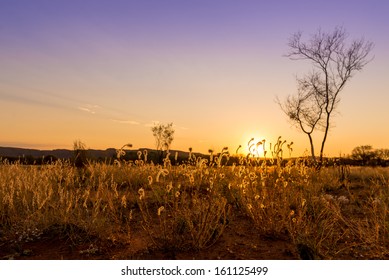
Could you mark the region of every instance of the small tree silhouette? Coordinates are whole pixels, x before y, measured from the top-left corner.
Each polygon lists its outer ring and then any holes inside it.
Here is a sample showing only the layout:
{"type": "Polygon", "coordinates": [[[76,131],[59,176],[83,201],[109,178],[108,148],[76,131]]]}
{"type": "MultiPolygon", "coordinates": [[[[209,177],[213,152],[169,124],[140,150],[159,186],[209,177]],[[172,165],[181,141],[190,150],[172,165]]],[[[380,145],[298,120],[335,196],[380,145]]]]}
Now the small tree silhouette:
{"type": "Polygon", "coordinates": [[[354,159],[362,162],[362,164],[366,164],[371,160],[377,158],[377,153],[373,148],[371,145],[364,145],[356,147],[352,150],[352,155],[350,156],[354,159]]]}
{"type": "Polygon", "coordinates": [[[174,139],[174,134],[175,130],[173,128],[173,123],[164,124],[160,123],[156,124],[154,124],[154,125],[151,129],[156,142],[156,148],[158,152],[159,156],[159,159],[158,159],[160,163],[163,161],[164,151],[168,152],[170,148],[171,144],[174,139]]]}
{"type": "Polygon", "coordinates": [[[78,168],[81,168],[86,166],[87,162],[87,151],[85,143],[84,143],[79,140],[75,140],[73,143],[74,157],[73,161],[75,166],[78,168]]]}

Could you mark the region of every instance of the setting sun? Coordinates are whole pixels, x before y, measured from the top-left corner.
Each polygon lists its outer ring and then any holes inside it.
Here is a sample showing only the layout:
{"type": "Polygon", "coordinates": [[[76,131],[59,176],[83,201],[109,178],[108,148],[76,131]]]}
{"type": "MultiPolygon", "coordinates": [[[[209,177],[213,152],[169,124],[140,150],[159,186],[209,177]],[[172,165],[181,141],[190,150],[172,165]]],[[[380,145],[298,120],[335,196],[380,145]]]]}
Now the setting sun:
{"type": "Polygon", "coordinates": [[[264,152],[266,149],[266,139],[262,137],[250,137],[252,138],[248,138],[244,143],[243,141],[242,147],[240,151],[242,154],[246,155],[250,154],[251,156],[258,157],[263,157],[265,156],[264,152]]]}

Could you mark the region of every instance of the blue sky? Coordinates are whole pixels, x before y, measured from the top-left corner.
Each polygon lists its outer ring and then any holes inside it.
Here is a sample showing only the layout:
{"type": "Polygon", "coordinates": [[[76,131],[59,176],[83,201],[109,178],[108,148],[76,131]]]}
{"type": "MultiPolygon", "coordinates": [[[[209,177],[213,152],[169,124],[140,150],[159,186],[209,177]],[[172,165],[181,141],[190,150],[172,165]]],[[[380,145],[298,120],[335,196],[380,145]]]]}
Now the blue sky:
{"type": "Polygon", "coordinates": [[[287,40],[294,33],[301,30],[307,38],[318,30],[332,31],[335,26],[343,26],[350,35],[350,39],[363,37],[375,44],[373,61],[351,79],[342,93],[342,100],[328,140],[327,154],[335,156],[341,153],[350,153],[354,146],[369,144],[377,148],[388,147],[389,133],[386,124],[389,114],[387,108],[389,104],[387,70],[389,59],[388,1],[208,1],[60,1],[10,1],[0,0],[0,145],[49,148],[71,147],[74,139],[80,139],[92,148],[120,147],[129,141],[135,148],[155,146],[149,126],[156,122],[174,122],[176,131],[172,148],[185,150],[189,147],[204,152],[210,148],[217,150],[229,145],[233,151],[239,144],[244,145],[252,137],[275,141],[279,135],[296,143],[296,155],[302,154],[309,146],[306,136],[291,126],[274,100],[278,96],[282,98],[296,91],[295,77],[310,71],[311,67],[307,62],[290,60],[283,55],[288,51],[287,40]]]}

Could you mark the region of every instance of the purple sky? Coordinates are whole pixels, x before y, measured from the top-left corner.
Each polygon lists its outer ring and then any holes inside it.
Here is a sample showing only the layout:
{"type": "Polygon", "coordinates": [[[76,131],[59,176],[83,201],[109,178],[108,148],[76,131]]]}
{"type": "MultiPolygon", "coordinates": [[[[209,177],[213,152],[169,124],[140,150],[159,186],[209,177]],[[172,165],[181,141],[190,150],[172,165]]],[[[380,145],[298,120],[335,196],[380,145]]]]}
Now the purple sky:
{"type": "Polygon", "coordinates": [[[47,147],[71,147],[74,139],[80,139],[92,148],[120,147],[129,142],[136,147],[154,147],[150,126],[155,122],[174,122],[176,131],[172,148],[185,150],[189,147],[202,152],[227,146],[234,150],[239,144],[244,145],[252,137],[275,141],[279,135],[296,143],[296,155],[301,155],[308,146],[306,136],[290,125],[274,100],[277,95],[281,98],[296,91],[295,76],[303,74],[311,69],[311,65],[301,61],[292,61],[282,55],[288,51],[287,40],[294,32],[301,31],[308,37],[320,28],[331,32],[335,26],[343,26],[350,35],[350,39],[363,37],[376,45],[373,51],[374,60],[351,80],[342,93],[342,100],[328,141],[327,154],[336,156],[340,153],[350,153],[353,147],[366,144],[379,148],[389,148],[388,110],[389,106],[387,68],[389,61],[389,10],[387,1],[203,1],[146,1],[70,1],[36,1],[0,0],[0,146],[47,147]]]}

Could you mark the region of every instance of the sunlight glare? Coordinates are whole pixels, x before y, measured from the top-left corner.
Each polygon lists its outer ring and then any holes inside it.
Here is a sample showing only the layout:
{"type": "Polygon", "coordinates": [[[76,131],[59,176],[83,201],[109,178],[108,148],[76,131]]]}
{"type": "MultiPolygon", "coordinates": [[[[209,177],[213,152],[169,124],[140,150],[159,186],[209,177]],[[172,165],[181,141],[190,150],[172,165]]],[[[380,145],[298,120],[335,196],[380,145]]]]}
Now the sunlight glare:
{"type": "Polygon", "coordinates": [[[254,137],[249,138],[251,137],[245,139],[242,145],[242,147],[240,151],[245,155],[251,154],[252,156],[257,157],[261,157],[261,158],[265,156],[265,152],[267,147],[267,141],[265,137],[260,136],[256,136],[254,137]]]}

